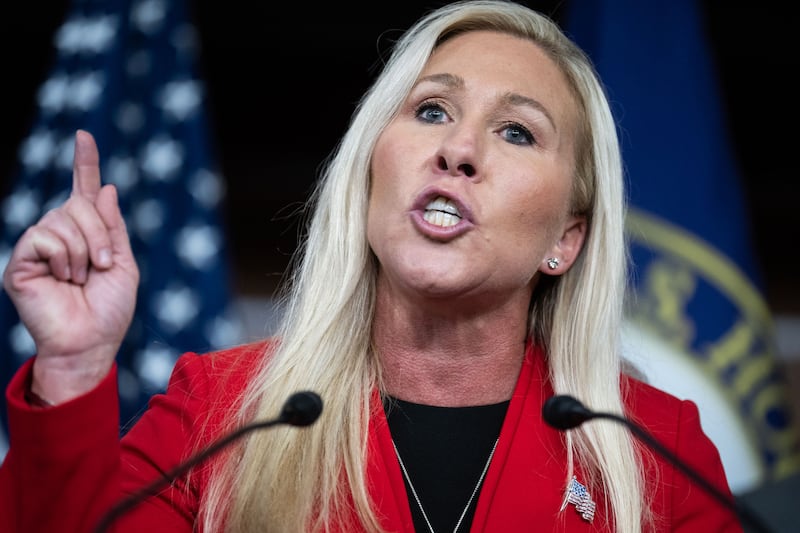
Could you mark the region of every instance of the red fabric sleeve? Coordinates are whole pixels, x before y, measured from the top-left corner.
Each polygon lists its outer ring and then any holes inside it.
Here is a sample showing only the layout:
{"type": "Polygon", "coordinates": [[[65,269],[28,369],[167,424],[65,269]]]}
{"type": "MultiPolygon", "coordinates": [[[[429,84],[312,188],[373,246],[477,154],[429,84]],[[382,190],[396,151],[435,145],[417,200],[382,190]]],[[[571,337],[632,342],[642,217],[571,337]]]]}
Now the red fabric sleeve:
{"type": "Polygon", "coordinates": [[[9,422],[9,451],[0,470],[0,523],[3,531],[32,533],[60,531],[88,531],[100,511],[118,491],[116,487],[119,464],[119,417],[116,390],[116,368],[91,392],[54,408],[44,409],[32,408],[24,401],[24,392],[29,383],[33,359],[29,359],[16,373],[6,391],[9,422]]]}
{"type": "MultiPolygon", "coordinates": [[[[26,363],[16,374],[7,388],[10,448],[0,471],[0,530],[9,532],[52,533],[91,532],[107,510],[127,494],[138,490],[186,458],[192,451],[192,436],[197,428],[196,413],[205,413],[208,385],[205,360],[196,354],[184,354],[176,364],[166,394],[153,396],[147,411],[120,444],[116,368],[92,391],[67,403],[48,409],[30,408],[22,397],[30,376],[32,360],[26,363]]],[[[137,506],[115,522],[108,531],[123,532],[169,531],[173,533],[191,532],[196,509],[195,493],[179,482],[137,506]]]]}

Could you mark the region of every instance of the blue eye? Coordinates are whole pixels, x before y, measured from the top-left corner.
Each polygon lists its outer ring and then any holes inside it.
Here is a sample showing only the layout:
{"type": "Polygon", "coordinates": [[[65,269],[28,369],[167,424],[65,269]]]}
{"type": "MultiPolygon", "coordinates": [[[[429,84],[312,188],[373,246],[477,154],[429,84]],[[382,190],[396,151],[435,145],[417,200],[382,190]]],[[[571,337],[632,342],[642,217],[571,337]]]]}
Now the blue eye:
{"type": "Polygon", "coordinates": [[[535,140],[529,130],[518,124],[509,124],[502,129],[502,136],[507,140],[513,144],[522,145],[529,145],[534,144],[535,140]]]}
{"type": "Polygon", "coordinates": [[[437,104],[432,103],[428,103],[419,107],[416,112],[416,116],[421,120],[428,123],[442,123],[446,121],[447,115],[443,108],[437,104]]]}

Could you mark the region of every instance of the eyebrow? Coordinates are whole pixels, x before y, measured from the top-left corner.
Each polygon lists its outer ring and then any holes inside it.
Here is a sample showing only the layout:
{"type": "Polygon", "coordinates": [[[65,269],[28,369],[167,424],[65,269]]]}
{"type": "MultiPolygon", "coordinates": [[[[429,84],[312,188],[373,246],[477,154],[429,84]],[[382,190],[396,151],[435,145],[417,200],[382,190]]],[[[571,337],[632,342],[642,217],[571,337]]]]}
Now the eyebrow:
{"type": "MultiPolygon", "coordinates": [[[[504,104],[512,106],[525,106],[530,107],[544,114],[547,119],[555,130],[557,130],[556,124],[551,114],[542,103],[535,99],[515,93],[505,93],[501,99],[504,104]]],[[[424,82],[431,82],[440,84],[455,89],[460,89],[465,86],[465,82],[462,77],[448,73],[439,73],[422,77],[418,79],[414,86],[415,87],[424,82]]]]}
{"type": "Polygon", "coordinates": [[[535,99],[515,93],[507,93],[503,96],[502,100],[506,103],[513,106],[527,106],[535,109],[542,113],[545,116],[552,126],[554,130],[559,131],[552,116],[547,109],[542,103],[535,99]]]}
{"type": "Polygon", "coordinates": [[[438,73],[425,76],[418,79],[414,86],[415,87],[424,82],[432,82],[441,84],[453,88],[464,88],[465,83],[462,77],[453,74],[445,73],[438,73]]]}

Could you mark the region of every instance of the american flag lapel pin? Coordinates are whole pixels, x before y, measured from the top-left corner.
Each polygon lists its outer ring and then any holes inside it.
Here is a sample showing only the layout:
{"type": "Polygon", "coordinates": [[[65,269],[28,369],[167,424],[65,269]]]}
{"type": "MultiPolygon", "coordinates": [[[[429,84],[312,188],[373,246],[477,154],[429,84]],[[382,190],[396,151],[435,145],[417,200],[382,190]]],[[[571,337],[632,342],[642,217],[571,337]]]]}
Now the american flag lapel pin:
{"type": "Polygon", "coordinates": [[[583,519],[591,523],[595,514],[596,504],[591,498],[589,493],[584,485],[577,481],[576,476],[573,476],[567,487],[565,500],[562,506],[562,510],[568,504],[572,504],[583,519]]]}

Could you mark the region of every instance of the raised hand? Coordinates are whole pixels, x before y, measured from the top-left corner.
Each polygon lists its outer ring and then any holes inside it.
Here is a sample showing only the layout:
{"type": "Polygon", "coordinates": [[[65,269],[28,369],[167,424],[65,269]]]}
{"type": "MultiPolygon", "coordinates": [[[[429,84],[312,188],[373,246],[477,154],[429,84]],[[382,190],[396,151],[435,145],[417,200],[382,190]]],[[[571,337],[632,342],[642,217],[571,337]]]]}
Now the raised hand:
{"type": "Polygon", "coordinates": [[[119,207],[116,189],[113,185],[101,186],[98,149],[89,132],[77,131],[75,141],[72,193],[64,204],[48,212],[34,225],[27,229],[16,244],[3,277],[4,286],[36,344],[37,357],[33,365],[33,391],[53,403],[61,403],[90,390],[108,373],[131,321],[135,307],[139,274],[119,207]]]}

